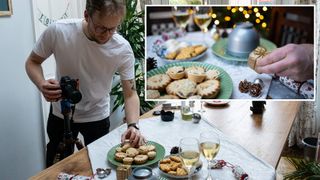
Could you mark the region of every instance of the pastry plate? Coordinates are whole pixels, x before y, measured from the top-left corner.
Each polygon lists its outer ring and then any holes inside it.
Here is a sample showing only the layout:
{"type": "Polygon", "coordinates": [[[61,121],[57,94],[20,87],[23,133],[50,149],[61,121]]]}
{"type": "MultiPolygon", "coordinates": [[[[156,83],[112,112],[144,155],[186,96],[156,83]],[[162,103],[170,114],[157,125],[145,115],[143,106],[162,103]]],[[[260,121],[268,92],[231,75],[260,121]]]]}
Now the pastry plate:
{"type": "MultiPolygon", "coordinates": [[[[222,38],[224,39],[221,39],[214,44],[213,43],[212,49],[213,53],[218,56],[227,61],[234,61],[243,62],[247,62],[247,58],[241,58],[233,56],[230,55],[226,53],[227,45],[227,38],[222,38]]],[[[275,44],[268,40],[263,38],[260,38],[260,46],[261,46],[267,49],[268,53],[269,52],[277,48],[275,44]]]]}
{"type": "Polygon", "coordinates": [[[223,106],[228,104],[230,102],[228,101],[222,101],[216,100],[218,101],[206,101],[205,103],[211,106],[223,106]]]}
{"type": "MultiPolygon", "coordinates": [[[[161,59],[167,63],[180,62],[182,62],[195,61],[199,59],[205,55],[209,48],[207,46],[207,49],[205,51],[198,55],[193,57],[181,60],[174,60],[165,58],[165,53],[166,55],[167,49],[163,46],[161,46],[161,47],[156,53],[161,59]]],[[[186,42],[190,45],[201,45],[206,46],[206,45],[202,43],[198,43],[192,42],[194,43],[188,42],[186,42]]]]}
{"type": "MultiPolygon", "coordinates": [[[[170,174],[167,173],[162,171],[159,167],[160,167],[160,162],[159,160],[158,165],[159,171],[161,175],[169,178],[170,179],[184,179],[188,178],[188,175],[184,176],[178,176],[170,174]]],[[[200,158],[198,162],[196,165],[196,167],[194,171],[191,176],[197,175],[200,171],[202,168],[203,164],[200,158]]],[[[170,158],[168,157],[172,155],[167,155],[169,156],[166,156],[162,159],[168,158],[170,158]]]]}
{"type": "Polygon", "coordinates": [[[220,91],[218,95],[215,99],[228,99],[230,98],[232,94],[233,86],[232,80],[228,73],[221,68],[217,66],[211,64],[196,62],[177,62],[175,63],[171,63],[160,67],[155,69],[153,69],[147,72],[147,77],[149,77],[153,76],[157,74],[165,74],[168,68],[175,66],[184,66],[182,67],[198,66],[203,67],[206,71],[211,69],[218,70],[220,73],[219,77],[220,79],[221,86],[220,91]]]}
{"type": "MultiPolygon", "coordinates": [[[[148,145],[154,145],[156,148],[156,157],[152,160],[148,160],[146,163],[139,165],[132,164],[131,167],[136,168],[134,167],[147,166],[152,165],[156,163],[161,159],[163,159],[163,158],[165,154],[165,150],[163,146],[157,143],[152,141],[148,141],[147,144],[148,145]]],[[[110,149],[107,155],[107,160],[113,165],[118,166],[122,164],[122,163],[115,160],[115,156],[116,148],[121,146],[121,144],[118,144],[110,149]]]]}

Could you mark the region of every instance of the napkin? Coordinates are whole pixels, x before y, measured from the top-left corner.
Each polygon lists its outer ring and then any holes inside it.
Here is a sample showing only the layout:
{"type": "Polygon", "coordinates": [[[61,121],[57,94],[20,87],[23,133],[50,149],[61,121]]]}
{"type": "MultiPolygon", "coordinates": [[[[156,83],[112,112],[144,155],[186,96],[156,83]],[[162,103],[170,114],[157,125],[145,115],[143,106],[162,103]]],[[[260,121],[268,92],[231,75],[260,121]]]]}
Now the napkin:
{"type": "Polygon", "coordinates": [[[312,83],[308,81],[302,82],[298,82],[291,79],[287,77],[279,77],[279,80],[280,82],[291,90],[307,99],[313,99],[314,97],[314,87],[313,83],[312,83]]]}

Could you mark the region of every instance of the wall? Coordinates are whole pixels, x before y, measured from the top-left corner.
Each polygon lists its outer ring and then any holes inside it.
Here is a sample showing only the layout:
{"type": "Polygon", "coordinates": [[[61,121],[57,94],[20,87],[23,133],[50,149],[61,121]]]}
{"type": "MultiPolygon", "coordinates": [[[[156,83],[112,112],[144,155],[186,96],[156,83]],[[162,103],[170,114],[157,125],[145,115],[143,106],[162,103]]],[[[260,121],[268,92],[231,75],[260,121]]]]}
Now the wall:
{"type": "Polygon", "coordinates": [[[26,57],[28,56],[34,43],[34,34],[32,16],[31,0],[25,1],[12,1],[13,5],[13,15],[8,17],[0,17],[0,85],[1,83],[0,93],[0,179],[26,179],[44,168],[44,136],[39,93],[38,91],[28,78],[25,72],[24,65],[26,57]]]}

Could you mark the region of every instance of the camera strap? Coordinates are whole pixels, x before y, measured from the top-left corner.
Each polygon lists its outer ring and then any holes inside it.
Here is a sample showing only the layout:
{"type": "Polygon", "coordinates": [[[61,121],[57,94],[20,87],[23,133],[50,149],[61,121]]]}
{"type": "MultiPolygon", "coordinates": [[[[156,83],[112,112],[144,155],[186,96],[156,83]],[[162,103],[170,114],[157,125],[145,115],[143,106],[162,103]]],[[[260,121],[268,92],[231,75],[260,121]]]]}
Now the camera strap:
{"type": "Polygon", "coordinates": [[[75,106],[77,105],[73,104],[72,104],[71,108],[72,112],[70,120],[71,123],[73,123],[73,118],[75,110],[75,106]]]}

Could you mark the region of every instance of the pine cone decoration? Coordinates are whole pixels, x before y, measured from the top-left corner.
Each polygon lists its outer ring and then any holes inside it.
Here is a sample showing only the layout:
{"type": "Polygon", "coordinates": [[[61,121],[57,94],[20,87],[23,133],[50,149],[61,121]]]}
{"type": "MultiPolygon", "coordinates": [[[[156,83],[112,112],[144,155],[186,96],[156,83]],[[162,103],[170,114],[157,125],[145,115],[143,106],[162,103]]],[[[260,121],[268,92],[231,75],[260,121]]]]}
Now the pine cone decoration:
{"type": "Polygon", "coordinates": [[[251,84],[251,82],[249,82],[245,79],[246,80],[240,81],[239,86],[240,87],[238,87],[240,92],[242,93],[246,93],[249,92],[251,84]]]}
{"type": "Polygon", "coordinates": [[[261,95],[262,88],[260,84],[252,84],[250,90],[250,95],[253,97],[257,97],[261,95]]]}
{"type": "Polygon", "coordinates": [[[179,147],[175,146],[171,149],[170,154],[178,154],[180,149],[179,147]]]}
{"type": "Polygon", "coordinates": [[[147,71],[149,71],[155,68],[157,68],[157,60],[153,57],[148,57],[147,60],[147,71]]]}

